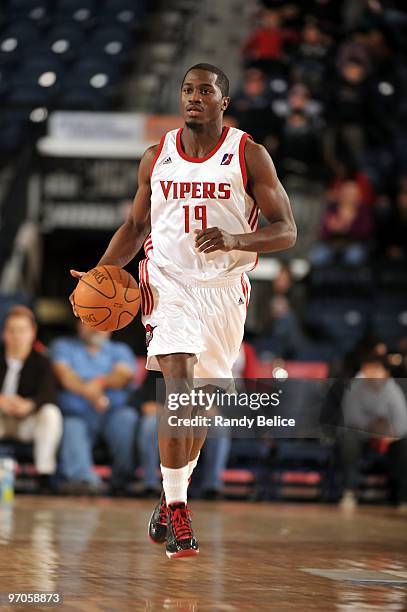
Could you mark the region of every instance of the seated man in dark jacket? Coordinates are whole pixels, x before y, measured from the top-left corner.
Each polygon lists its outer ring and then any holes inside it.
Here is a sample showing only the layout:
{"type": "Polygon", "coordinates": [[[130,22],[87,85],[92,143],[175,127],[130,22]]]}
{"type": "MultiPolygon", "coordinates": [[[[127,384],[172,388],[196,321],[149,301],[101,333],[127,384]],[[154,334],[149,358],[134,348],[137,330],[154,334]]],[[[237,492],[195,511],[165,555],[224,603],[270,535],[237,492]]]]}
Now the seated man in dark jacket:
{"type": "Polygon", "coordinates": [[[8,313],[5,320],[3,334],[4,345],[0,350],[0,438],[12,438],[26,442],[33,441],[35,466],[40,475],[42,484],[46,486],[49,476],[56,472],[56,457],[62,433],[62,415],[55,404],[56,394],[56,385],[51,365],[48,359],[33,348],[36,337],[37,328],[33,313],[24,306],[15,306],[8,313]]]}

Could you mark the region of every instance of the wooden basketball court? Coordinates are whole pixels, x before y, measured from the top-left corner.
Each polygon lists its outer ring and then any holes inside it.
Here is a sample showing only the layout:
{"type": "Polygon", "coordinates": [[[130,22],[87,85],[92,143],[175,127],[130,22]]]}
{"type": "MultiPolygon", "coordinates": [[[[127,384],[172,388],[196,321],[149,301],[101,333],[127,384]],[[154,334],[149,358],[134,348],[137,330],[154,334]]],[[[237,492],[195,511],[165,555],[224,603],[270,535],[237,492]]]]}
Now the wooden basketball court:
{"type": "MultiPolygon", "coordinates": [[[[407,610],[407,518],[391,508],[362,506],[352,514],[343,514],[335,507],[310,504],[287,504],[219,502],[195,502],[191,504],[195,529],[200,542],[201,556],[192,559],[168,560],[161,546],[151,544],[147,537],[147,523],[154,501],[57,498],[19,496],[12,506],[0,507],[0,589],[3,599],[9,593],[59,593],[64,599],[59,609],[84,611],[157,610],[196,611],[285,610],[396,611],[407,610]]],[[[32,609],[33,605],[18,605],[7,609],[32,609]]],[[[36,605],[37,609],[49,609],[55,605],[36,605]]]]}

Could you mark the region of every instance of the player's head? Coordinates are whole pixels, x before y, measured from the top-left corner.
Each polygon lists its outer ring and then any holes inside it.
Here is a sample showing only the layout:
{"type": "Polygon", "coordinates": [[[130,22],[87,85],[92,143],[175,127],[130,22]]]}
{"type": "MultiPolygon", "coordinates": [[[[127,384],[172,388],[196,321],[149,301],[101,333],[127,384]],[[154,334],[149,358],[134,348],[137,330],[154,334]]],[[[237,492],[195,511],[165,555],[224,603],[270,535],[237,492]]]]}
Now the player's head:
{"type": "Polygon", "coordinates": [[[220,68],[210,64],[201,63],[195,65],[188,69],[183,79],[181,87],[180,105],[181,113],[188,127],[198,130],[204,125],[219,119],[228,106],[230,101],[229,94],[229,82],[228,78],[220,68]]]}

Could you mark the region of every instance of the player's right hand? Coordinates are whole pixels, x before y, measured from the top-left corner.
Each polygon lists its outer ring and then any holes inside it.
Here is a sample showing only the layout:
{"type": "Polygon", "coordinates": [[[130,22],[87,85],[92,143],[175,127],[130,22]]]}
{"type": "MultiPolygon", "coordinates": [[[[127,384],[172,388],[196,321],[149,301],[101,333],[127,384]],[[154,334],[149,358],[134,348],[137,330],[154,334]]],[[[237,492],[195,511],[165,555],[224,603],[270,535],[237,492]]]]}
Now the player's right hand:
{"type": "MultiPolygon", "coordinates": [[[[79,318],[79,316],[75,308],[74,299],[74,294],[75,290],[70,294],[69,299],[70,303],[75,317],[79,318]]],[[[70,272],[71,276],[79,280],[81,278],[85,275],[85,272],[82,272],[71,269],[70,272]]]]}

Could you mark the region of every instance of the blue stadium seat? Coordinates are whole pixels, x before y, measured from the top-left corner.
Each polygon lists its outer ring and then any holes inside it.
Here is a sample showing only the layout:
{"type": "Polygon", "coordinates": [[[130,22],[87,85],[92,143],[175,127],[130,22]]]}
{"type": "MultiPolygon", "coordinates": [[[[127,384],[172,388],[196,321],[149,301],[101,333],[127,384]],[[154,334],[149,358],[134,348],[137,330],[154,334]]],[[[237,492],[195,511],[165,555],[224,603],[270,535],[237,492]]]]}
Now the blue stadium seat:
{"type": "Polygon", "coordinates": [[[55,91],[53,88],[42,87],[38,84],[23,84],[19,84],[12,88],[6,99],[7,103],[14,106],[27,108],[42,107],[46,107],[51,104],[55,91]]]}
{"type": "Polygon", "coordinates": [[[38,41],[41,36],[41,32],[37,26],[28,20],[18,20],[11,23],[0,35],[0,48],[3,41],[12,38],[16,39],[21,47],[26,47],[38,41]]]}
{"type": "Polygon", "coordinates": [[[24,21],[19,22],[15,22],[10,25],[0,33],[0,65],[7,65],[11,67],[17,64],[22,58],[23,52],[32,47],[38,44],[40,35],[37,27],[28,21],[24,21]]]}
{"type": "Polygon", "coordinates": [[[132,26],[138,22],[139,22],[144,13],[144,3],[139,0],[105,0],[104,13],[112,18],[119,23],[128,26],[132,26]]]}
{"type": "Polygon", "coordinates": [[[323,340],[331,340],[340,352],[344,353],[350,350],[362,336],[366,330],[370,322],[371,304],[370,300],[352,299],[333,299],[329,298],[325,299],[321,299],[310,300],[306,318],[307,324],[319,334],[323,334],[323,340]]]}
{"type": "Polygon", "coordinates": [[[378,287],[380,294],[386,295],[399,296],[401,297],[407,295],[407,269],[404,262],[394,262],[388,263],[386,262],[377,267],[377,273],[378,287]]]}
{"type": "Polygon", "coordinates": [[[26,59],[20,69],[20,72],[26,72],[27,74],[34,73],[39,76],[44,72],[49,71],[53,71],[60,75],[65,69],[64,64],[59,58],[48,52],[37,53],[39,54],[34,54],[26,59]]]}
{"type": "Polygon", "coordinates": [[[374,283],[373,274],[371,269],[367,267],[353,268],[351,275],[348,267],[339,265],[335,265],[318,268],[312,270],[309,279],[309,284],[310,292],[313,297],[324,297],[328,293],[331,298],[336,297],[340,298],[353,297],[362,297],[369,296],[373,293],[374,283]]]}
{"type": "Polygon", "coordinates": [[[393,350],[397,348],[397,343],[399,339],[407,336],[407,297],[401,298],[388,296],[384,296],[377,299],[374,306],[373,317],[373,329],[376,334],[388,344],[390,349],[393,350]]]}
{"type": "Polygon", "coordinates": [[[109,106],[108,95],[100,91],[89,86],[87,87],[79,87],[75,88],[69,87],[62,93],[58,99],[58,108],[65,110],[89,110],[98,111],[107,110],[109,106]]]}
{"type": "Polygon", "coordinates": [[[120,41],[113,41],[105,43],[98,43],[91,40],[79,47],[78,54],[81,57],[85,57],[93,61],[97,60],[109,63],[120,64],[127,56],[127,49],[120,41]]]}
{"type": "Polygon", "coordinates": [[[68,78],[70,82],[84,83],[89,84],[92,80],[96,79],[96,84],[92,84],[96,89],[104,87],[103,85],[97,85],[105,79],[97,78],[105,74],[107,81],[105,83],[111,85],[116,81],[120,72],[119,66],[114,62],[109,62],[104,59],[94,58],[90,58],[88,59],[84,59],[78,62],[73,66],[68,78]]]}
{"type": "Polygon", "coordinates": [[[10,78],[10,74],[8,69],[4,66],[0,66],[0,101],[2,97],[5,93],[6,93],[9,85],[10,78]]]}
{"type": "Polygon", "coordinates": [[[128,30],[122,27],[113,25],[111,26],[104,25],[97,28],[94,32],[92,36],[91,41],[96,44],[107,44],[111,42],[120,42],[124,46],[128,46],[131,42],[131,36],[128,31],[128,30]]]}
{"type": "Polygon", "coordinates": [[[0,125],[0,154],[11,154],[19,151],[23,143],[25,136],[25,129],[22,123],[13,122],[5,125],[0,125]]]}
{"type": "Polygon", "coordinates": [[[24,105],[24,87],[27,87],[27,96],[30,101],[27,101],[26,105],[31,107],[32,105],[47,106],[51,103],[52,99],[59,90],[62,76],[64,71],[63,64],[56,58],[51,55],[42,55],[34,56],[26,61],[14,74],[12,78],[12,87],[10,92],[6,99],[10,103],[15,103],[19,105],[24,105]]]}
{"type": "Polygon", "coordinates": [[[11,17],[25,17],[34,21],[41,22],[46,17],[48,5],[47,0],[9,0],[8,13],[11,17]]]}
{"type": "Polygon", "coordinates": [[[68,18],[73,19],[75,22],[85,24],[90,20],[95,10],[96,3],[92,0],[59,0],[57,7],[57,17],[68,18]]]}
{"type": "Polygon", "coordinates": [[[45,48],[52,54],[65,62],[69,62],[76,58],[85,36],[83,30],[74,22],[70,22],[66,22],[55,25],[48,34],[45,43],[45,48]]]}
{"type": "Polygon", "coordinates": [[[61,40],[66,40],[73,45],[79,45],[83,41],[84,35],[82,31],[75,22],[66,22],[55,25],[47,35],[47,43],[52,44],[61,40]]]}

